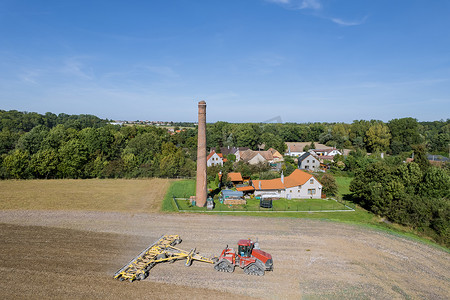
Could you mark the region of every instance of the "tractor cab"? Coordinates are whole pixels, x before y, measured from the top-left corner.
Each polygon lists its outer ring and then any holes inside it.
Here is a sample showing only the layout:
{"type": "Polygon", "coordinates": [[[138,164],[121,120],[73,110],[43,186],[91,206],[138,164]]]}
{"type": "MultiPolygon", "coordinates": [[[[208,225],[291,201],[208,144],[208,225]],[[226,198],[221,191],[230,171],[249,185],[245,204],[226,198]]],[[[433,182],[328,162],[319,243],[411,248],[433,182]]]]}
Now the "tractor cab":
{"type": "Polygon", "coordinates": [[[253,243],[251,240],[239,240],[238,243],[238,252],[237,254],[241,257],[251,257],[254,244],[253,243]]]}

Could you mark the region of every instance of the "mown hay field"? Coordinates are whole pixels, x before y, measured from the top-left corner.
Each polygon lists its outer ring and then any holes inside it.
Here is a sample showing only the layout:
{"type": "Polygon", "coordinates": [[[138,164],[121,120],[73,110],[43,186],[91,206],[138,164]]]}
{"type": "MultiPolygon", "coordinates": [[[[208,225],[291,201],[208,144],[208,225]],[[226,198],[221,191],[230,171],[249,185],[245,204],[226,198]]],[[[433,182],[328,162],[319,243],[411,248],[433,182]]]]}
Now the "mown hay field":
{"type": "Polygon", "coordinates": [[[172,180],[155,178],[153,179],[135,179],[131,180],[123,179],[105,179],[75,180],[12,180],[0,181],[0,210],[14,209],[37,210],[78,210],[91,211],[130,212],[134,213],[145,212],[147,213],[160,211],[162,201],[172,180]]]}

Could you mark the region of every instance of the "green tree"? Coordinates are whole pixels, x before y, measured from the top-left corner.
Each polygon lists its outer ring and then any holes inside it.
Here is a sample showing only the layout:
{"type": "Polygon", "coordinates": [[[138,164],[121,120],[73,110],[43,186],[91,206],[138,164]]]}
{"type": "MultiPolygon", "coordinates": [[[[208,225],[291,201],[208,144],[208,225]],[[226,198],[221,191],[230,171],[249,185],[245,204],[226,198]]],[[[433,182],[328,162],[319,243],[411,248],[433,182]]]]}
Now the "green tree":
{"type": "Polygon", "coordinates": [[[25,179],[29,178],[30,173],[29,172],[29,164],[30,156],[29,152],[20,149],[16,149],[10,154],[5,156],[3,160],[3,164],[8,176],[8,177],[16,179],[25,179]]]}
{"type": "Polygon", "coordinates": [[[73,131],[70,132],[66,130],[62,124],[59,124],[51,129],[45,137],[43,141],[42,142],[42,149],[51,149],[58,150],[62,143],[67,142],[71,137],[70,134],[71,132],[73,136],[73,131]]]}
{"type": "Polygon", "coordinates": [[[420,193],[424,196],[427,196],[437,198],[443,198],[450,199],[450,176],[443,170],[439,168],[435,167],[430,167],[424,172],[423,180],[419,188],[420,193]]]}
{"type": "Polygon", "coordinates": [[[181,150],[174,145],[170,142],[162,144],[162,149],[159,172],[161,176],[166,177],[174,177],[179,175],[180,169],[184,164],[185,159],[181,150]]]}
{"type": "Polygon", "coordinates": [[[344,148],[344,146],[345,142],[349,140],[350,126],[349,124],[341,123],[336,123],[332,128],[331,134],[332,136],[332,140],[335,142],[335,146],[340,149],[344,148]]]}
{"type": "Polygon", "coordinates": [[[10,131],[9,129],[5,128],[4,129],[0,131],[0,155],[9,153],[11,151],[15,148],[17,142],[20,137],[20,134],[16,132],[10,131]]]}
{"type": "Polygon", "coordinates": [[[367,130],[366,135],[366,139],[365,141],[368,147],[370,152],[382,152],[387,150],[389,146],[391,136],[389,132],[389,128],[384,124],[380,122],[373,125],[367,130]]]}
{"type": "Polygon", "coordinates": [[[422,172],[418,164],[414,162],[410,162],[412,163],[402,164],[397,168],[396,175],[402,180],[403,184],[409,192],[410,194],[414,194],[419,186],[422,180],[423,176],[422,172]]]}
{"type": "Polygon", "coordinates": [[[229,162],[235,162],[236,160],[236,156],[233,154],[228,154],[226,157],[229,162]]]}
{"type": "Polygon", "coordinates": [[[367,148],[364,141],[366,133],[370,127],[371,126],[371,122],[366,120],[354,120],[352,124],[350,125],[349,138],[354,146],[357,148],[363,149],[367,148]]]}
{"type": "Polygon", "coordinates": [[[72,139],[60,146],[59,152],[60,162],[58,166],[58,170],[63,178],[83,178],[85,174],[84,173],[84,169],[85,165],[88,161],[89,154],[87,146],[81,141],[76,139],[72,139]]]}
{"type": "Polygon", "coordinates": [[[328,173],[326,173],[321,177],[320,181],[323,187],[322,190],[326,195],[330,195],[334,196],[337,195],[338,189],[338,187],[335,179],[334,176],[328,173]]]}
{"type": "Polygon", "coordinates": [[[45,149],[39,151],[31,156],[30,165],[30,169],[36,178],[43,178],[47,179],[50,178],[55,178],[57,171],[57,167],[59,163],[58,153],[53,149],[45,149]]]}
{"type": "Polygon", "coordinates": [[[19,139],[17,143],[17,148],[28,151],[31,154],[37,153],[41,148],[41,146],[44,140],[48,133],[48,131],[46,127],[42,125],[39,125],[35,127],[30,131],[22,135],[19,139]]]}
{"type": "Polygon", "coordinates": [[[417,163],[417,164],[424,173],[430,166],[430,163],[427,158],[425,145],[421,144],[417,144],[419,145],[413,145],[412,147],[414,155],[414,162],[417,163]]]}
{"type": "Polygon", "coordinates": [[[412,118],[402,118],[400,119],[393,119],[388,122],[388,126],[392,137],[391,146],[392,153],[395,154],[411,150],[411,146],[417,144],[423,143],[424,141],[419,132],[419,124],[416,119],[412,118]]]}
{"type": "Polygon", "coordinates": [[[261,137],[261,141],[265,146],[265,150],[267,150],[271,148],[273,148],[280,152],[280,153],[284,153],[287,147],[282,138],[272,133],[264,132],[261,137]]]}
{"type": "Polygon", "coordinates": [[[254,150],[257,149],[260,142],[260,129],[257,125],[253,124],[247,124],[235,124],[233,131],[233,134],[236,142],[235,146],[240,147],[249,147],[254,150]]]}

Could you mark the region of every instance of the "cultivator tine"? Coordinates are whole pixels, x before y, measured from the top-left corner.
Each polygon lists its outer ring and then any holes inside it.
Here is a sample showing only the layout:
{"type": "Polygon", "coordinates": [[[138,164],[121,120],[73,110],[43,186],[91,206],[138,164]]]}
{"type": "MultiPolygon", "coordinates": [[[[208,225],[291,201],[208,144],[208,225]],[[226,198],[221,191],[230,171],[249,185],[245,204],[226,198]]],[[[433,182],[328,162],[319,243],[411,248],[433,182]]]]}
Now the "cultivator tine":
{"type": "Polygon", "coordinates": [[[148,275],[149,270],[157,263],[161,262],[170,261],[172,262],[176,260],[186,258],[186,266],[190,266],[193,260],[197,260],[209,263],[214,263],[214,261],[205,257],[198,255],[195,248],[189,252],[175,247],[173,247],[181,242],[181,238],[177,235],[163,235],[155,242],[144,250],[137,256],[127,264],[114,274],[114,278],[121,280],[121,281],[126,280],[132,281],[145,279],[148,275]]]}

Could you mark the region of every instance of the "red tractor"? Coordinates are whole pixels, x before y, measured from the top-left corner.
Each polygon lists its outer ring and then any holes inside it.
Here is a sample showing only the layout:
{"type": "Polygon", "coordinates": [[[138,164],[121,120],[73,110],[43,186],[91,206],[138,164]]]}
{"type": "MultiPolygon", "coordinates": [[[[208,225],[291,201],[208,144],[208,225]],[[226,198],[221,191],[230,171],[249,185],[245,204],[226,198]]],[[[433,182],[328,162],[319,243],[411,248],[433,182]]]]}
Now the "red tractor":
{"type": "Polygon", "coordinates": [[[238,251],[236,252],[231,248],[226,247],[222,252],[217,262],[214,267],[217,271],[228,272],[233,272],[236,265],[244,269],[245,274],[263,276],[266,271],[273,271],[273,261],[271,255],[259,249],[259,242],[254,242],[249,239],[245,240],[243,239],[238,241],[238,251]]]}

